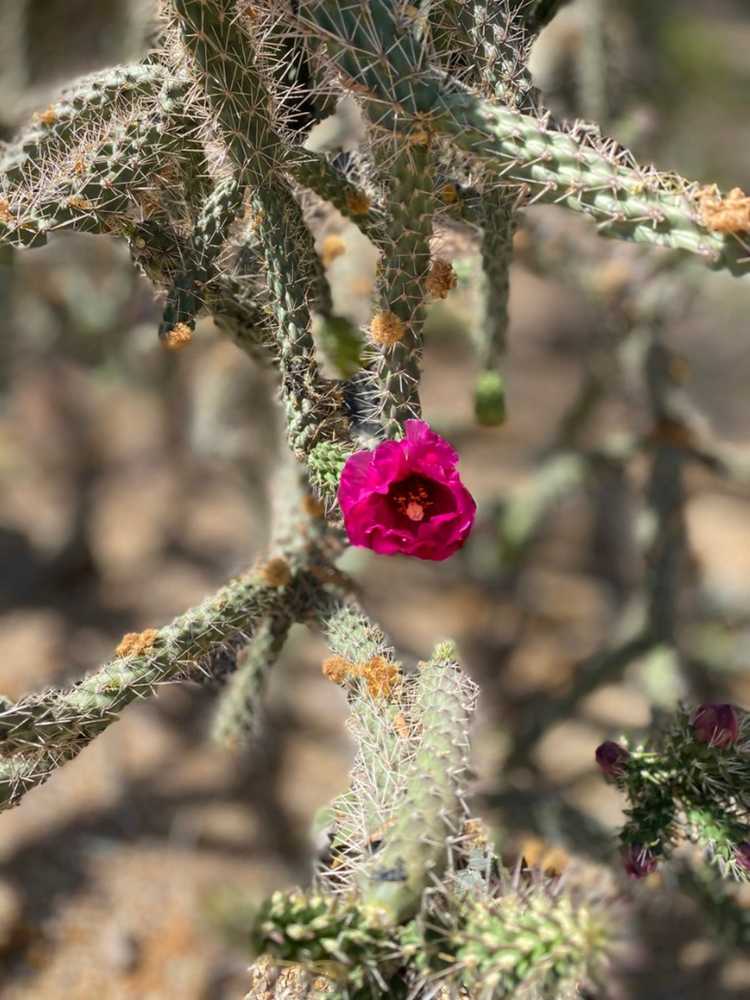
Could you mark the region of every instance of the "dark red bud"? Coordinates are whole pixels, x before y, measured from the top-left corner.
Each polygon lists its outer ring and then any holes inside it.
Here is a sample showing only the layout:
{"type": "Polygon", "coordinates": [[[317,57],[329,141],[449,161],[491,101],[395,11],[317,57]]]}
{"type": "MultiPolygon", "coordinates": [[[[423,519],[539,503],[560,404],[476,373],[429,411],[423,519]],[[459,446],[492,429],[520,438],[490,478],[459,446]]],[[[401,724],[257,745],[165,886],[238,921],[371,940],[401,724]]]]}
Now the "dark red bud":
{"type": "Polygon", "coordinates": [[[626,766],[630,756],[629,752],[623,747],[612,741],[606,741],[597,747],[595,754],[595,759],[597,764],[606,776],[614,778],[622,776],[625,772],[626,766]]]}
{"type": "Polygon", "coordinates": [[[623,864],[626,872],[629,877],[635,879],[642,879],[655,871],[658,863],[656,858],[650,850],[639,844],[628,844],[623,853],[623,864]]]}
{"type": "Polygon", "coordinates": [[[727,748],[734,744],[738,738],[739,726],[736,710],[731,704],[704,704],[699,706],[693,716],[692,725],[694,736],[697,742],[704,743],[723,749],[727,748]]]}
{"type": "Polygon", "coordinates": [[[738,844],[735,850],[735,860],[738,866],[746,871],[750,871],[750,841],[746,841],[738,844]]]}

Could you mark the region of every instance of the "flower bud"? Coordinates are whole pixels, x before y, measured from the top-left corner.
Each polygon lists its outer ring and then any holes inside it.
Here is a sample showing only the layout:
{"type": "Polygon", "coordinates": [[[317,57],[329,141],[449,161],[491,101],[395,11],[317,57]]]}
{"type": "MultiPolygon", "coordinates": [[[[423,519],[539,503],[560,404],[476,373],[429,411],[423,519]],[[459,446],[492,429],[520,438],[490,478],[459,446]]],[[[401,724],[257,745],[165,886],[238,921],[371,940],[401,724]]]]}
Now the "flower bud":
{"type": "Polygon", "coordinates": [[[750,841],[746,841],[739,843],[735,849],[735,861],[738,866],[746,871],[750,871],[750,841]]]}
{"type": "Polygon", "coordinates": [[[595,755],[596,762],[605,776],[609,778],[617,778],[622,776],[625,772],[630,755],[627,749],[612,741],[605,741],[596,748],[595,755]]]}
{"type": "Polygon", "coordinates": [[[723,749],[733,745],[738,737],[739,726],[736,712],[734,706],[727,704],[702,704],[696,711],[693,717],[692,724],[694,736],[697,742],[704,743],[723,749]]]}
{"type": "Polygon", "coordinates": [[[640,879],[649,875],[655,871],[658,863],[656,858],[649,849],[639,844],[628,844],[625,849],[622,856],[625,871],[630,878],[635,879],[640,879]]]}

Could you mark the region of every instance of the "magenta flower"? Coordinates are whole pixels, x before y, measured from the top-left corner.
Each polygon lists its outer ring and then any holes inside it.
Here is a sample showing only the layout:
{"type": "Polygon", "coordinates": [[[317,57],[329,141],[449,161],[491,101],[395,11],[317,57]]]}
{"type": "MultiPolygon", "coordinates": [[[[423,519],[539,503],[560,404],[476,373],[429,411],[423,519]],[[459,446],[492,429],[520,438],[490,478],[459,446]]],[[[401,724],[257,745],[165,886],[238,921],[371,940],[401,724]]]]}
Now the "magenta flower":
{"type": "Polygon", "coordinates": [[[622,856],[625,871],[630,878],[637,879],[644,878],[655,871],[658,863],[656,858],[649,849],[639,844],[628,844],[625,849],[622,856]]]}
{"type": "Polygon", "coordinates": [[[606,741],[597,747],[595,754],[596,762],[605,776],[611,778],[616,778],[624,775],[630,755],[627,749],[612,741],[606,741]]]}
{"type": "Polygon", "coordinates": [[[431,560],[442,560],[452,555],[464,544],[474,521],[476,505],[471,495],[461,482],[456,467],[458,455],[450,444],[419,420],[406,420],[404,440],[383,442],[372,451],[361,451],[348,458],[341,475],[338,496],[347,533],[353,545],[369,548],[381,554],[403,554],[431,560]]]}
{"type": "Polygon", "coordinates": [[[694,715],[692,721],[693,730],[696,741],[723,749],[735,744],[740,730],[736,711],[731,704],[704,704],[699,706],[694,715]]]}

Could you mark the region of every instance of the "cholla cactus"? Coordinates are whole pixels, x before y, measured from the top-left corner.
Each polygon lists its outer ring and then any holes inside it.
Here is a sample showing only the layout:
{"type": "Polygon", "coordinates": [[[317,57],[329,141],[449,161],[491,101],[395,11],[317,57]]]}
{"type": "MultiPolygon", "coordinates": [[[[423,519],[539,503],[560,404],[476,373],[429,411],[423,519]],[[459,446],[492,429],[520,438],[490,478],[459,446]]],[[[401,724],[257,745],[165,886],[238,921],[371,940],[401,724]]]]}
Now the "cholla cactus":
{"type": "Polygon", "coordinates": [[[642,877],[655,870],[657,863],[682,841],[695,841],[723,875],[741,881],[750,881],[750,825],[748,789],[750,760],[750,720],[747,713],[729,705],[705,704],[692,711],[681,709],[662,731],[654,733],[645,744],[622,745],[609,741],[597,749],[597,761],[604,775],[625,792],[628,800],[628,820],[621,833],[626,868],[632,877],[642,877]]]}
{"type": "MultiPolygon", "coordinates": [[[[102,732],[129,703],[182,676],[230,676],[214,731],[226,743],[252,739],[265,678],[294,622],[323,623],[333,650],[325,672],[347,690],[357,751],[350,788],[329,810],[329,845],[311,893],[276,894],[259,912],[252,937],[265,958],[253,968],[253,996],[565,997],[596,979],[614,943],[603,894],[505,874],[481,825],[467,812],[468,729],[477,691],[446,642],[415,670],[400,662],[382,633],[346,598],[349,585],[334,563],[347,544],[340,517],[359,505],[359,545],[441,559],[463,545],[473,520],[473,501],[459,481],[451,446],[419,422],[423,332],[428,297],[445,294],[453,277],[430,240],[446,218],[480,228],[486,302],[476,349],[480,368],[475,404],[480,423],[500,424],[505,416],[504,362],[513,235],[525,203],[559,204],[594,221],[601,236],[675,251],[666,263],[647,261],[611,306],[637,353],[654,426],[647,440],[573,456],[571,445],[598,387],[591,381],[531,489],[505,503],[497,530],[509,561],[519,559],[548,507],[604,462],[617,469],[641,446],[652,455],[644,547],[650,569],[640,628],[580,670],[572,699],[643,654],[676,654],[676,592],[685,549],[682,470],[688,458],[721,464],[724,455],[695,431],[658,331],[675,303],[676,259],[689,255],[738,276],[750,272],[750,202],[738,189],[726,195],[645,165],[589,125],[554,122],[531,85],[526,62],[534,37],[562,4],[556,0],[499,0],[495,3],[328,0],[162,0],[159,44],[142,62],[97,73],[73,84],[0,153],[0,243],[25,251],[62,229],[120,237],[165,302],[159,337],[169,350],[187,346],[204,312],[247,354],[274,367],[290,453],[299,467],[277,510],[277,531],[268,558],[173,623],[124,638],[111,662],[67,690],[52,690],[0,707],[0,808],[9,807],[102,732]],[[380,252],[370,320],[359,332],[334,312],[331,290],[302,207],[312,196],[340,211],[380,252]],[[346,161],[309,150],[305,133],[344,93],[362,111],[363,141],[346,161]],[[327,322],[327,336],[363,345],[354,374],[327,378],[316,354],[314,317],[327,322]],[[465,518],[445,535],[462,489],[465,518]],[[411,454],[410,426],[420,426],[420,455],[411,454]],[[338,494],[344,468],[348,495],[338,494]]],[[[684,826],[736,877],[750,869],[745,813],[745,716],[729,744],[699,738],[702,722],[682,714],[661,744],[603,760],[630,797],[631,815],[624,836],[633,873],[644,874],[684,826]]],[[[575,252],[565,262],[582,284],[589,263],[575,252]]],[[[531,746],[550,718],[541,711],[526,743],[531,746]]],[[[530,251],[544,257],[543,238],[530,251]]]]}

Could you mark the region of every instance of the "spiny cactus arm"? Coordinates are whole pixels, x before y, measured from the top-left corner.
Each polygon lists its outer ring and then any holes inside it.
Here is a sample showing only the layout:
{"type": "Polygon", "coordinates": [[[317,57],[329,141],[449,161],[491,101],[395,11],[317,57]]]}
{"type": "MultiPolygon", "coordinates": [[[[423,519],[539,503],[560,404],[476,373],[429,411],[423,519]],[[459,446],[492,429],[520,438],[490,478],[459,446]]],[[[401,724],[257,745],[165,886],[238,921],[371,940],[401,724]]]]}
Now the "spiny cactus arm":
{"type": "Polygon", "coordinates": [[[393,929],[377,914],[352,899],[294,891],[274,893],[258,913],[252,933],[252,947],[256,953],[266,955],[272,962],[300,964],[311,977],[318,976],[335,984],[341,991],[337,997],[361,1000],[371,996],[390,996],[388,980],[390,969],[399,962],[393,929]]]}
{"type": "Polygon", "coordinates": [[[242,181],[250,185],[258,239],[263,251],[276,321],[281,390],[290,447],[303,460],[318,441],[347,437],[348,427],[335,386],[326,382],[319,373],[311,331],[310,289],[327,287],[320,262],[298,205],[281,174],[283,148],[273,122],[267,91],[257,70],[251,43],[238,20],[232,0],[174,0],[174,14],[198,81],[220,123],[222,135],[242,181]]]}
{"type": "Polygon", "coordinates": [[[524,22],[523,9],[513,0],[476,0],[472,5],[472,20],[470,31],[473,47],[474,76],[472,82],[483,97],[531,114],[536,112],[536,95],[527,66],[531,45],[533,39],[524,22]]]}
{"type": "Polygon", "coordinates": [[[406,716],[405,698],[407,683],[391,646],[380,628],[363,613],[356,603],[334,600],[320,610],[318,616],[333,654],[323,664],[324,675],[346,689],[350,712],[347,727],[355,746],[349,790],[334,801],[329,810],[333,826],[331,834],[331,860],[318,868],[317,881],[327,891],[339,893],[355,890],[364,865],[368,863],[385,830],[391,825],[402,798],[408,766],[413,753],[413,738],[406,716]]]}
{"type": "Polygon", "coordinates": [[[345,217],[357,225],[361,232],[377,244],[380,238],[381,221],[366,192],[353,183],[321,155],[313,156],[309,153],[301,155],[295,150],[285,165],[287,170],[297,183],[311,190],[321,198],[331,204],[345,217]]]}
{"type": "Polygon", "coordinates": [[[466,815],[464,795],[468,757],[468,729],[476,698],[476,686],[463,673],[455,658],[455,647],[449,642],[437,646],[430,661],[422,665],[415,681],[410,716],[411,725],[421,730],[414,758],[407,775],[405,791],[392,826],[385,834],[383,845],[361,875],[361,893],[365,905],[383,910],[389,920],[398,923],[413,916],[420,907],[424,891],[446,869],[450,840],[460,834],[466,815]]]}
{"type": "Polygon", "coordinates": [[[260,622],[277,613],[303,618],[319,598],[321,566],[328,566],[317,543],[317,531],[300,530],[292,544],[282,548],[274,559],[229,583],[215,595],[162,628],[124,637],[116,658],[68,690],[51,690],[25,699],[0,711],[0,810],[16,804],[27,790],[45,781],[57,767],[76,756],[135,699],[150,695],[160,684],[184,677],[199,677],[233,665],[239,650],[245,646],[260,622]],[[286,572],[280,575],[278,562],[282,563],[286,572]]]}
{"type": "Polygon", "coordinates": [[[750,797],[747,791],[750,778],[750,715],[732,705],[704,705],[692,711],[682,707],[662,726],[651,732],[645,741],[624,741],[623,745],[607,743],[602,747],[615,750],[603,763],[597,758],[605,776],[627,795],[627,820],[620,836],[625,848],[645,851],[652,870],[658,860],[686,838],[698,843],[704,850],[709,861],[718,867],[723,876],[739,881],[750,881],[750,797]]]}
{"type": "Polygon", "coordinates": [[[81,78],[65,89],[59,99],[34,116],[31,123],[0,156],[0,172],[5,184],[29,186],[45,168],[45,162],[64,155],[89,128],[126,115],[136,101],[145,98],[155,99],[164,84],[166,74],[164,68],[157,64],[118,66],[81,78]]]}
{"type": "Polygon", "coordinates": [[[402,9],[392,0],[378,0],[364,8],[358,4],[334,4],[332,0],[307,0],[300,6],[302,24],[325,41],[331,57],[348,78],[373,95],[362,103],[376,126],[407,132],[416,121],[449,137],[458,147],[480,160],[501,185],[526,185],[536,201],[560,204],[594,219],[602,235],[688,251],[701,257],[711,266],[739,274],[750,272],[750,242],[741,230],[723,233],[712,229],[701,208],[701,187],[681,178],[637,165],[630,154],[605,139],[594,146],[575,132],[550,128],[545,121],[483,100],[429,67],[426,49],[404,31],[402,9]]]}
{"type": "Polygon", "coordinates": [[[53,179],[48,189],[45,185],[40,198],[17,188],[10,190],[0,200],[0,240],[16,247],[35,247],[46,243],[48,232],[55,229],[72,228],[78,231],[124,235],[132,223],[130,212],[154,187],[153,178],[164,164],[171,149],[172,139],[158,122],[134,119],[119,133],[102,142],[88,162],[81,162],[80,173],[73,171],[53,179]]]}
{"type": "Polygon", "coordinates": [[[224,245],[230,228],[242,206],[244,189],[234,176],[219,181],[204,203],[195,224],[192,235],[192,265],[175,276],[167,299],[159,332],[161,336],[167,336],[181,323],[190,329],[194,329],[198,313],[203,303],[203,286],[214,273],[213,265],[224,245]]]}
{"type": "Polygon", "coordinates": [[[377,290],[378,305],[370,327],[370,336],[377,351],[375,368],[380,415],[387,437],[399,436],[406,419],[420,416],[419,387],[425,308],[426,283],[430,268],[430,241],[434,208],[432,167],[433,159],[428,137],[424,134],[408,137],[400,143],[390,142],[378,151],[379,165],[385,179],[387,212],[378,267],[377,290]]]}
{"type": "Polygon", "coordinates": [[[282,606],[275,615],[270,615],[259,624],[251,641],[238,658],[236,669],[227,680],[212,726],[212,735],[217,742],[231,748],[251,743],[258,733],[259,709],[269,674],[284,646],[294,620],[282,606]]]}
{"type": "Polygon", "coordinates": [[[559,997],[576,994],[585,986],[593,986],[601,977],[612,949],[611,916],[604,907],[576,899],[564,890],[546,890],[538,885],[526,898],[513,892],[489,901],[467,902],[461,926],[450,936],[449,945],[458,968],[455,978],[472,996],[511,1000],[520,995],[559,997]]]}
{"type": "MultiPolygon", "coordinates": [[[[483,315],[475,334],[480,370],[475,390],[474,408],[478,423],[491,426],[501,424],[505,421],[506,389],[502,367],[504,360],[509,319],[508,305],[513,244],[519,198],[518,192],[495,187],[487,190],[479,200],[475,219],[483,231],[480,249],[484,281],[484,304],[483,315]]],[[[504,2],[489,4],[477,1],[473,6],[471,34],[474,45],[473,62],[476,68],[473,81],[481,95],[528,114],[536,113],[536,96],[527,66],[531,39],[523,21],[522,9],[504,2]]]]}

